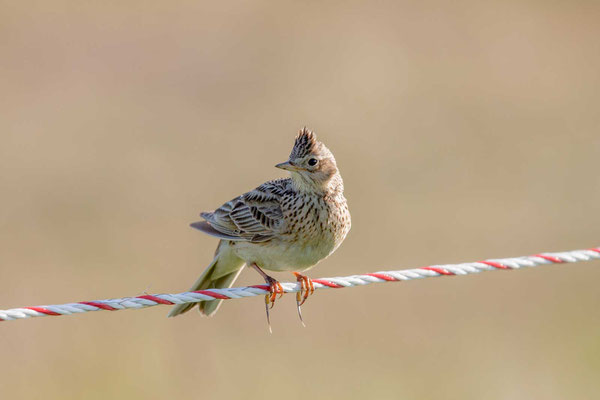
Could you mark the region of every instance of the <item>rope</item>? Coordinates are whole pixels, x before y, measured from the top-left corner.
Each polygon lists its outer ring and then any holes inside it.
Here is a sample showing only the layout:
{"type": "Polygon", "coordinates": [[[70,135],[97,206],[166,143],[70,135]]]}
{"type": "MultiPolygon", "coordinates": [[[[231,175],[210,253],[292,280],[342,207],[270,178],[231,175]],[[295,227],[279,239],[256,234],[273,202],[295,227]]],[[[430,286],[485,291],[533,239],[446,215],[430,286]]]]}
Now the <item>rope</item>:
{"type": "MultiPolygon", "coordinates": [[[[491,259],[483,261],[457,264],[427,266],[414,269],[387,271],[341,277],[313,279],[314,289],[342,288],[360,286],[376,283],[392,282],[443,276],[464,275],[494,270],[508,270],[554,264],[571,263],[600,259],[600,247],[584,250],[577,250],[555,253],[545,253],[522,257],[499,259],[491,259]]],[[[0,310],[0,321],[7,321],[35,317],[69,315],[102,310],[114,311],[128,309],[138,309],[161,305],[169,305],[207,301],[217,299],[236,299],[264,295],[269,291],[268,285],[252,285],[254,286],[204,290],[174,294],[167,294],[145,295],[105,300],[86,301],[59,305],[47,305],[0,310]]],[[[281,283],[285,293],[294,293],[300,290],[301,285],[297,282],[291,283],[281,283]]]]}

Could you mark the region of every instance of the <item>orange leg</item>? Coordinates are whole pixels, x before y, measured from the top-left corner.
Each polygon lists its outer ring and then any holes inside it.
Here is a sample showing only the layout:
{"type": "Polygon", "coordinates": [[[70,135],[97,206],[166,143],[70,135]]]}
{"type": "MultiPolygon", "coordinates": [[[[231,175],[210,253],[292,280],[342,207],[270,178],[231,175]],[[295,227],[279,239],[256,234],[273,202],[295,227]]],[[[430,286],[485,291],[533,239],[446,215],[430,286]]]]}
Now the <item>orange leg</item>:
{"type": "Polygon", "coordinates": [[[303,325],[304,324],[301,311],[301,307],[304,303],[308,297],[314,293],[314,285],[312,281],[309,277],[302,275],[297,272],[293,272],[298,282],[301,286],[300,291],[296,293],[297,308],[299,317],[303,325]]]}
{"type": "Polygon", "coordinates": [[[278,293],[280,299],[284,292],[283,288],[280,282],[266,274],[262,269],[255,264],[251,264],[251,267],[255,269],[265,280],[265,281],[269,287],[269,293],[265,297],[266,314],[268,323],[269,331],[272,332],[270,321],[270,315],[269,310],[274,306],[278,293]]]}
{"type": "Polygon", "coordinates": [[[283,296],[284,292],[283,288],[280,282],[269,276],[265,278],[267,284],[269,285],[269,294],[266,295],[266,303],[269,304],[271,309],[274,305],[278,294],[280,299],[283,296]]]}

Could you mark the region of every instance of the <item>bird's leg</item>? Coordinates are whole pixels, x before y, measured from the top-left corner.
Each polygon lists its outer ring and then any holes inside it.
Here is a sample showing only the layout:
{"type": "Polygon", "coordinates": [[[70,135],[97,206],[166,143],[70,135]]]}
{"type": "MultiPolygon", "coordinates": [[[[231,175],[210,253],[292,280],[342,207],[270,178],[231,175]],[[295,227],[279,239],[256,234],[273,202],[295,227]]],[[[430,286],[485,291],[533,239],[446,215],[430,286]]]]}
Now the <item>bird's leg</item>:
{"type": "Polygon", "coordinates": [[[253,268],[265,279],[265,281],[269,286],[269,293],[266,297],[266,302],[273,305],[278,293],[280,298],[284,293],[283,288],[280,282],[266,274],[260,267],[253,263],[251,266],[253,268]]]}
{"type": "Polygon", "coordinates": [[[262,276],[269,287],[269,293],[265,296],[265,300],[267,320],[269,327],[270,332],[271,330],[269,310],[273,307],[278,293],[280,298],[284,294],[283,288],[280,282],[266,274],[260,267],[254,263],[250,265],[254,269],[262,276]]]}
{"type": "Polygon", "coordinates": [[[299,317],[303,325],[304,324],[301,311],[301,307],[304,303],[308,297],[310,295],[314,293],[314,285],[312,281],[309,277],[302,275],[297,272],[293,272],[297,280],[300,285],[300,290],[296,294],[297,308],[299,317]]]}

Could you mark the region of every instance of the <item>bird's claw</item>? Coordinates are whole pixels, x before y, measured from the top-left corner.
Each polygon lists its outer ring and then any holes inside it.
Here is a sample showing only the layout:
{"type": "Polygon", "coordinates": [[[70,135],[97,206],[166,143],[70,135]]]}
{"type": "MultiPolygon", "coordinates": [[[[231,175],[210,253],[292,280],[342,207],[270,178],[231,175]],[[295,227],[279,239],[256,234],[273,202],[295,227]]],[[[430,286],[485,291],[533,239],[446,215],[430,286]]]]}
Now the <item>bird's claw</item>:
{"type": "Polygon", "coordinates": [[[302,306],[308,297],[314,293],[314,285],[311,279],[308,277],[296,272],[293,272],[297,279],[298,283],[300,283],[301,287],[299,292],[297,292],[297,298],[298,306],[302,306]]]}
{"type": "Polygon", "coordinates": [[[269,305],[272,309],[278,294],[280,299],[283,296],[284,292],[283,288],[280,282],[269,276],[266,279],[267,283],[269,286],[269,292],[265,298],[267,305],[271,304],[269,305]]]}
{"type": "Polygon", "coordinates": [[[301,285],[300,290],[296,294],[296,298],[298,314],[301,322],[304,325],[301,309],[301,307],[309,296],[313,294],[315,289],[312,280],[308,277],[296,272],[292,272],[296,276],[298,283],[301,285]]]}
{"type": "Polygon", "coordinates": [[[265,300],[266,314],[269,330],[272,334],[272,331],[270,321],[270,311],[273,307],[278,294],[280,299],[284,292],[283,288],[280,282],[269,276],[264,278],[266,282],[269,286],[269,293],[265,295],[265,300]]]}

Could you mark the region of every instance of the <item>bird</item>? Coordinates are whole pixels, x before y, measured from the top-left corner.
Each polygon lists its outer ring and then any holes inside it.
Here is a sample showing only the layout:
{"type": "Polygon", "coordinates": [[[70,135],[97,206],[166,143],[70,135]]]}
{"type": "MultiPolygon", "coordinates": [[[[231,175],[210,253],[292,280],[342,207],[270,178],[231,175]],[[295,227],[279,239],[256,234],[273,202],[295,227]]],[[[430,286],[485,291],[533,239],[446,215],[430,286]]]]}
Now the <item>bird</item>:
{"type": "MultiPolygon", "coordinates": [[[[192,286],[190,291],[232,287],[245,265],[251,267],[261,275],[269,289],[265,297],[267,320],[270,329],[269,309],[273,307],[277,296],[283,296],[283,288],[279,282],[267,274],[264,270],[279,272],[292,271],[302,288],[296,295],[297,310],[302,324],[301,306],[314,291],[312,280],[301,273],[310,269],[333,253],[345,239],[351,227],[351,218],[344,192],[344,185],[333,154],[323,143],[318,141],[315,133],[305,127],[297,133],[288,160],[274,166],[290,173],[289,177],[271,180],[225,203],[214,211],[200,213],[202,221],[192,223],[191,227],[220,240],[218,244],[212,261],[192,286]]],[[[214,316],[223,300],[212,300],[201,302],[175,305],[167,316],[172,317],[182,314],[197,306],[203,316],[214,316]]]]}

